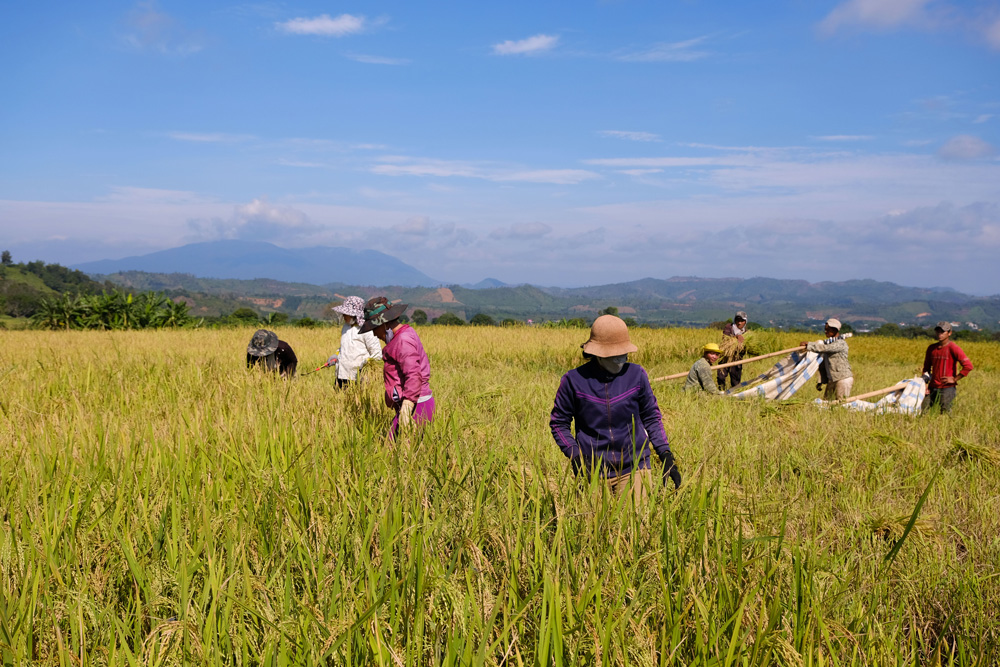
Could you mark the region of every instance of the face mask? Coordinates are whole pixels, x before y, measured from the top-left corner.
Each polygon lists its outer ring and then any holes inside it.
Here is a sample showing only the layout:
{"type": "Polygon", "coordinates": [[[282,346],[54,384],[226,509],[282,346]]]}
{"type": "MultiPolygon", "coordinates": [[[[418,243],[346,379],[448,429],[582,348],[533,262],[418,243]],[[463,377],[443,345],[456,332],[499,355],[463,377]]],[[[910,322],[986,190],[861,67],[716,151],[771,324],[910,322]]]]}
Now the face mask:
{"type": "Polygon", "coordinates": [[[615,375],[620,372],[627,361],[627,354],[605,358],[597,357],[597,361],[602,368],[610,374],[615,375]]]}
{"type": "Polygon", "coordinates": [[[394,334],[393,330],[387,327],[386,326],[385,333],[385,341],[387,345],[393,338],[394,334]]]}

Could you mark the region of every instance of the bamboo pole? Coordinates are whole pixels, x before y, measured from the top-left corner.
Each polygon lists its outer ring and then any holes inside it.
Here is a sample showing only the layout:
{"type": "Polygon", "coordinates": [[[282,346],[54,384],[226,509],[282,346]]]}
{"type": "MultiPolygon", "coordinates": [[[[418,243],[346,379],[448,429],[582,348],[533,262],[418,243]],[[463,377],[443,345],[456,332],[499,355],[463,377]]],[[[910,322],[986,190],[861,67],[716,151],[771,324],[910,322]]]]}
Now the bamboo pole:
{"type": "Polygon", "coordinates": [[[906,386],[908,381],[902,381],[892,386],[860,395],[837,400],[832,402],[832,404],[850,403],[857,400],[861,400],[891,393],[902,389],[906,386]]]}
{"type": "MultiPolygon", "coordinates": [[[[716,370],[744,364],[750,362],[787,354],[804,349],[802,345],[796,347],[787,349],[754,357],[718,365],[711,367],[711,370],[716,370]]],[[[689,374],[689,370],[681,373],[655,378],[651,381],[655,382],[658,381],[678,379],[685,377],[689,374]]]]}

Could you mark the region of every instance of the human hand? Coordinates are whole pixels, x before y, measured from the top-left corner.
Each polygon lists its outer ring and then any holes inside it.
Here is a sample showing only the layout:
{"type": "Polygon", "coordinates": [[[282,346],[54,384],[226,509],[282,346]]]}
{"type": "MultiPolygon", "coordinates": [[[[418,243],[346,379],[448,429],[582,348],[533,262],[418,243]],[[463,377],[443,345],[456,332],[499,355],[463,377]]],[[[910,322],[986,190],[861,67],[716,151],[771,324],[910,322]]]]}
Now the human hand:
{"type": "Polygon", "coordinates": [[[399,423],[400,427],[409,427],[413,422],[412,416],[416,404],[412,401],[404,399],[401,404],[399,415],[399,423]]]}
{"type": "Polygon", "coordinates": [[[943,376],[939,379],[942,384],[956,384],[958,379],[953,376],[943,376]]]}
{"type": "Polygon", "coordinates": [[[799,343],[799,347],[807,347],[808,343],[809,342],[804,341],[799,343]]]}

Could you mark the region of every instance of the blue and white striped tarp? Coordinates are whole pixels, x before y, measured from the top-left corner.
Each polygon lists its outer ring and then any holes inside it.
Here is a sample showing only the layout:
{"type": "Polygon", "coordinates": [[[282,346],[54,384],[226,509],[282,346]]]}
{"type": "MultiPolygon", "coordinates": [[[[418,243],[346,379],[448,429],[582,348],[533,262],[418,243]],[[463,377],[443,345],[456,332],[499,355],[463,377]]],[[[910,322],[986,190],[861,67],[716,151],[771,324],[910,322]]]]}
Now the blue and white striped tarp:
{"type": "MultiPolygon", "coordinates": [[[[880,414],[893,413],[915,415],[920,414],[926,389],[926,384],[922,377],[915,377],[904,381],[904,386],[873,403],[862,400],[857,400],[841,404],[839,406],[852,410],[874,412],[880,414]]],[[[816,402],[823,407],[831,407],[829,403],[818,398],[816,402]]]]}
{"type": "Polygon", "coordinates": [[[822,361],[821,355],[813,352],[793,352],[764,373],[727,391],[726,396],[741,399],[752,397],[761,397],[771,400],[780,400],[790,398],[815,375],[822,361]],[[751,385],[757,385],[747,389],[743,389],[751,385]]]}

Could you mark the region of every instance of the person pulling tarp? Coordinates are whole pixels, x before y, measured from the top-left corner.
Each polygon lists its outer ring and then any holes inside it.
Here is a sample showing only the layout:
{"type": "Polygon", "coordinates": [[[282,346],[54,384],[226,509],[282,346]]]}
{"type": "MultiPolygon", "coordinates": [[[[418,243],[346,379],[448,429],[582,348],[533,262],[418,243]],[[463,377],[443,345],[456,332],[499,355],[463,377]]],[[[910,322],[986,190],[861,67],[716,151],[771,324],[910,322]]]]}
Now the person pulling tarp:
{"type": "Polygon", "coordinates": [[[804,352],[798,350],[792,352],[766,372],[727,391],[725,395],[734,398],[741,399],[760,397],[770,400],[782,400],[790,398],[812,378],[818,370],[822,360],[817,352],[804,352]]]}

